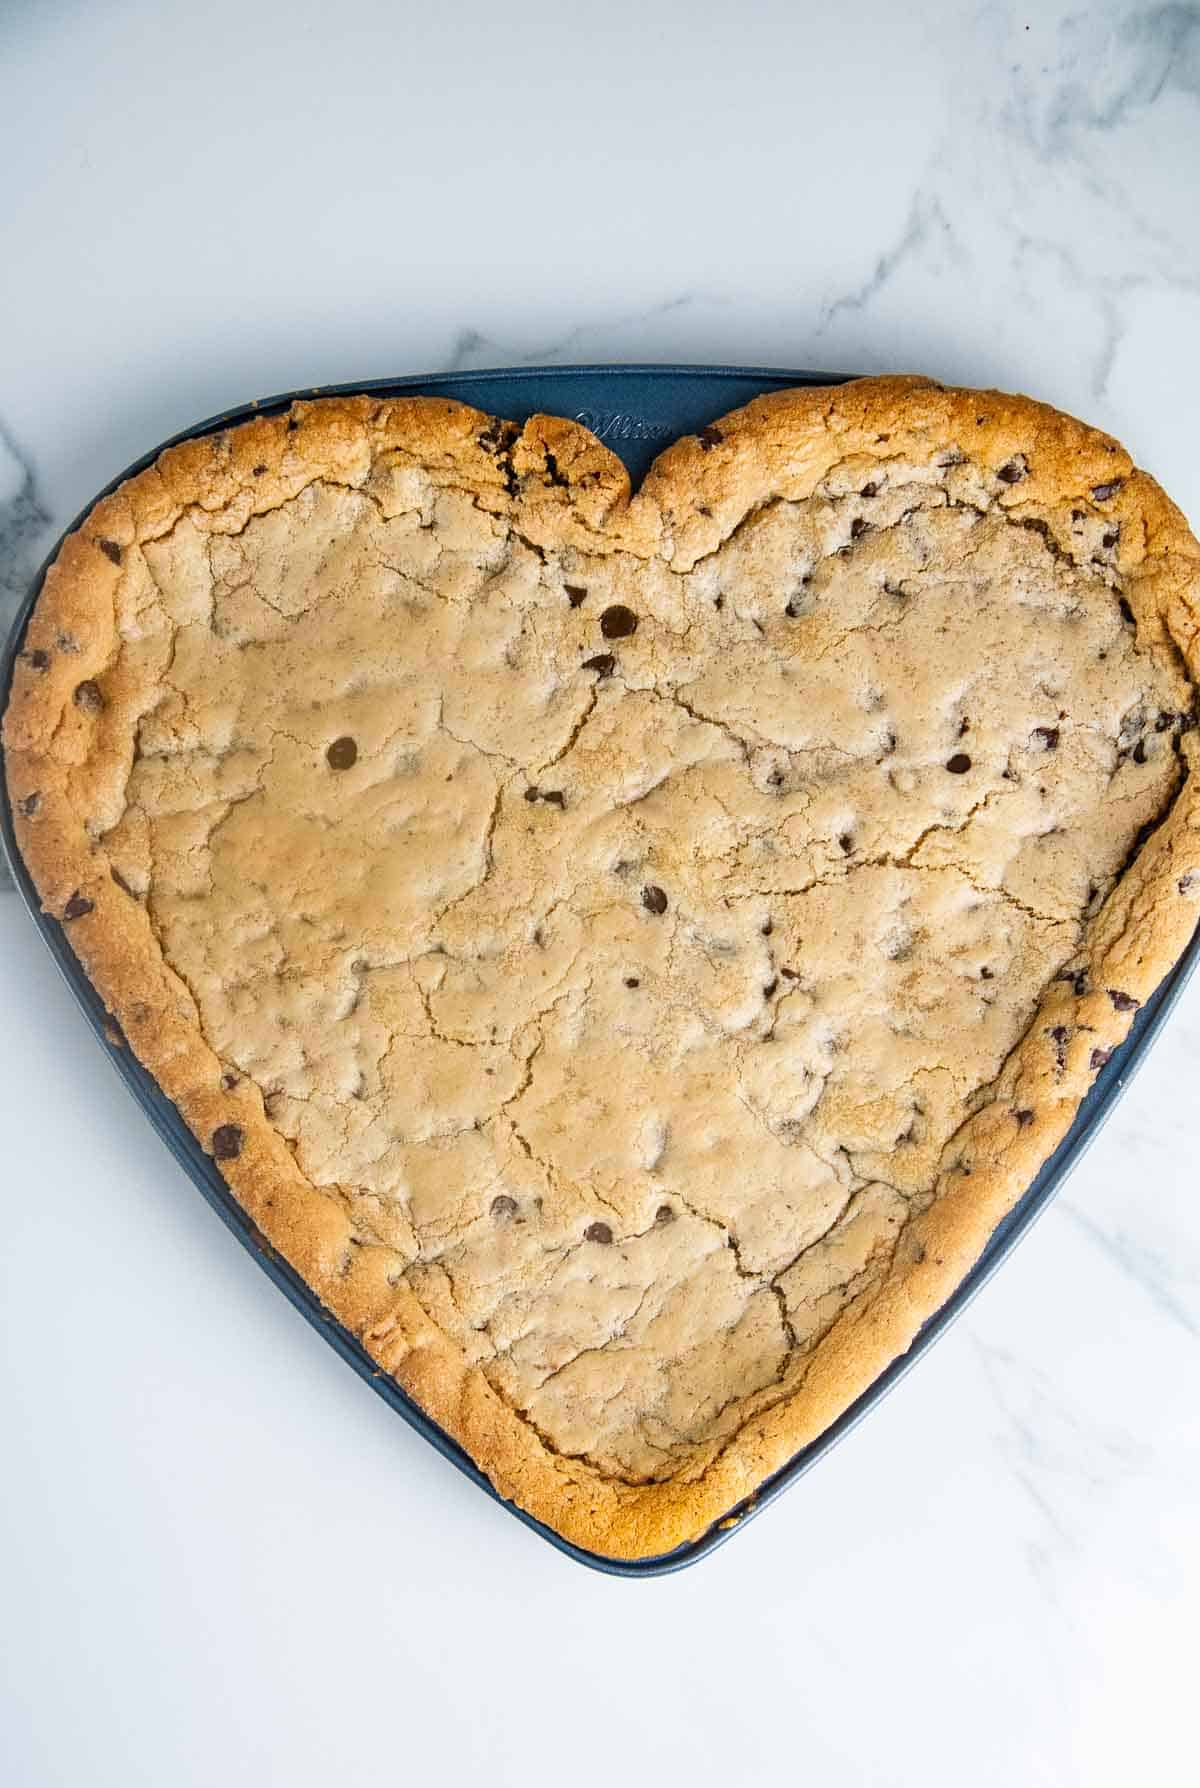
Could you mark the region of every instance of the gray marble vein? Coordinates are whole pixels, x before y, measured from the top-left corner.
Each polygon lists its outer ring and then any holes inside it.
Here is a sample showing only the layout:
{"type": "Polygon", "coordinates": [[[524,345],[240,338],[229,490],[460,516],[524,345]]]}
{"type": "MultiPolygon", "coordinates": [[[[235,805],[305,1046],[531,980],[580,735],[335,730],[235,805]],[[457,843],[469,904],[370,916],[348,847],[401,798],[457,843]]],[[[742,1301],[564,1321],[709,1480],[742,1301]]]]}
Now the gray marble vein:
{"type": "Polygon", "coordinates": [[[1200,7],[1171,3],[1158,6],[1120,10],[1110,35],[1104,28],[1107,7],[1083,12],[1064,21],[1060,37],[1057,85],[1051,82],[1038,113],[1036,139],[1043,154],[1051,156],[1075,149],[1085,133],[1112,131],[1133,121],[1138,113],[1172,92],[1200,100],[1200,7]]]}
{"type": "Polygon", "coordinates": [[[433,369],[442,372],[469,371],[487,367],[577,363],[591,359],[612,360],[622,359],[621,342],[629,333],[677,313],[683,314],[695,305],[700,294],[686,292],[673,294],[646,308],[575,325],[529,348],[515,349],[511,339],[467,325],[460,328],[454,336],[446,357],[433,369]]]}
{"type": "Polygon", "coordinates": [[[1170,1262],[1157,1252],[1129,1235],[1124,1228],[1111,1231],[1073,1202],[1065,1198],[1057,1201],[1057,1207],[1077,1229],[1121,1272],[1129,1277],[1145,1294],[1165,1317],[1195,1338],[1200,1339],[1200,1286],[1176,1273],[1170,1262]]]}
{"type": "Polygon", "coordinates": [[[1126,1479],[1146,1473],[1153,1465],[1152,1451],[1129,1430],[1091,1416],[1073,1400],[1051,1364],[1038,1362],[1020,1350],[1019,1339],[1011,1347],[986,1340],[973,1323],[969,1338],[1000,1425],[997,1437],[997,1454],[1034,1517],[1033,1528],[1024,1535],[1025,1556],[1042,1591],[1054,1601],[1056,1577],[1085,1546],[1087,1512],[1097,1499],[1114,1494],[1126,1479]]]}
{"type": "Polygon", "coordinates": [[[910,259],[928,258],[939,252],[962,263],[965,257],[956,237],[945,206],[937,194],[922,190],[917,193],[898,238],[880,253],[871,272],[858,286],[833,298],[823,308],[817,332],[825,330],[841,315],[863,311],[894,277],[903,264],[910,259]]]}
{"type": "Polygon", "coordinates": [[[39,495],[33,466],[0,420],[0,635],[6,633],[21,597],[27,590],[47,541],[51,518],[39,495]]]}
{"type": "MultiPolygon", "coordinates": [[[[977,327],[969,341],[978,363],[993,361],[997,382],[1037,384],[1036,365],[1047,365],[1046,395],[1079,367],[1092,404],[1105,399],[1139,305],[1169,292],[1189,306],[1200,298],[1200,243],[1195,206],[1181,203],[1181,186],[1158,165],[1157,147],[1177,134],[1176,111],[1184,113],[1184,141],[1195,144],[1200,81],[1200,7],[1174,4],[1132,8],[1102,4],[1060,19],[1002,4],[974,9],[957,57],[946,113],[899,230],[881,247],[870,247],[861,274],[822,294],[815,334],[837,344],[831,357],[847,364],[876,365],[876,356],[853,345],[890,327],[900,343],[913,338],[913,318],[923,303],[944,322],[944,339],[930,338],[924,371],[963,378],[954,343],[965,319],[977,327]]],[[[915,357],[902,346],[904,365],[915,357]]]]}
{"type": "MultiPolygon", "coordinates": [[[[27,456],[23,454],[5,425],[0,420],[0,641],[6,637],[22,597],[27,591],[49,539],[51,518],[39,495],[34,470],[27,456]]],[[[2,861],[0,861],[0,891],[9,892],[12,884],[2,861]]]]}

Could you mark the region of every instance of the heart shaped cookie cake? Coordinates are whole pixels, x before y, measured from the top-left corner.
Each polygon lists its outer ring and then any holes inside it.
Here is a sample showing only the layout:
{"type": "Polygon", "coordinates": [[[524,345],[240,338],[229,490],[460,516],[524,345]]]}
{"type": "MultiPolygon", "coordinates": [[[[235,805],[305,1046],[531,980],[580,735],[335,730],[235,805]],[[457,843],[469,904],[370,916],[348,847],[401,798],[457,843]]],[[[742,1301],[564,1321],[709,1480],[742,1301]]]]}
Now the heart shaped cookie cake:
{"type": "Polygon", "coordinates": [[[942,1304],[1070,1124],[1084,1093],[1196,926],[1200,868],[1193,728],[1200,554],[1180,514],[1112,439],[1026,399],[891,377],[768,396],[663,453],[635,497],[620,462],[577,424],[540,416],[519,428],[444,400],[329,399],[183,444],[99,503],[61,549],[30,619],[5,720],[6,773],[20,846],[40,891],[116,1019],[261,1229],[380,1364],[523,1506],[577,1543],[621,1558],[659,1554],[703,1532],[844,1410],[942,1304]]]}

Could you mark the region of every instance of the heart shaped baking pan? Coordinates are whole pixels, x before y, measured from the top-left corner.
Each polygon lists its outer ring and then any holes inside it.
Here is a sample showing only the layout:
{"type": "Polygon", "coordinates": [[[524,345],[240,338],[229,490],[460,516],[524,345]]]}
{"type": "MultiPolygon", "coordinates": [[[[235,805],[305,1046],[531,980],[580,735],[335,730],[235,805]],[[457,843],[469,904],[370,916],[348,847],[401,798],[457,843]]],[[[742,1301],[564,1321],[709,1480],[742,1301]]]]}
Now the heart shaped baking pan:
{"type": "Polygon", "coordinates": [[[186,1172],[267,1273],[380,1395],[486,1491],[578,1561],[631,1576],[675,1570],[708,1552],[814,1463],[920,1357],[1046,1205],[1142,1058],[1195,962],[1200,814],[1190,776],[1200,556],[1180,514],[1110,438],[1031,401],[904,378],[861,380],[736,368],[592,367],[442,375],[282,396],[209,420],[130,467],[60,541],[19,615],[5,658],[5,846],[17,887],[111,1059],[186,1172]]]}

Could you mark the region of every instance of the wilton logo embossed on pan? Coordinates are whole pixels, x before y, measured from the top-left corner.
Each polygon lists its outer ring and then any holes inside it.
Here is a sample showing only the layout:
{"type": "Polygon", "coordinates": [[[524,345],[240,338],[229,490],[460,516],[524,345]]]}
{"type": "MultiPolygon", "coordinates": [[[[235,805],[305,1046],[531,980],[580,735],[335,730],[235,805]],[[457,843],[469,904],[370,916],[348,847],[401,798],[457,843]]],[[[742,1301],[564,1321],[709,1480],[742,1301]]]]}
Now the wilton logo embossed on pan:
{"type": "Polygon", "coordinates": [[[600,439],[635,440],[657,441],[671,438],[674,431],[667,425],[653,424],[640,417],[627,413],[607,413],[584,408],[576,414],[574,419],[600,439]]]}

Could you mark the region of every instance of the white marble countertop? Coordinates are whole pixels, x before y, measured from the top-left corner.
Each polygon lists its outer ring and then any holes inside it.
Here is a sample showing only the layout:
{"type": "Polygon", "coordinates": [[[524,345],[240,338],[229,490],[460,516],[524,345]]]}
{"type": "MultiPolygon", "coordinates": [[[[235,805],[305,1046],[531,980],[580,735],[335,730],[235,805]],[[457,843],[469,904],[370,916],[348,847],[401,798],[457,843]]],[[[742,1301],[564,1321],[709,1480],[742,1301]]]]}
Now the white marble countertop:
{"type": "MultiPolygon", "coordinates": [[[[0,1775],[15,1788],[203,1788],[427,1778],[446,1784],[754,1783],[776,1770],[821,1788],[1173,1784],[1189,1777],[1200,1556],[1197,1343],[1200,1336],[1200,985],[1194,985],[1115,1117],[1049,1213],[947,1338],[822,1466],[718,1554],[682,1576],[637,1585],[582,1572],[481,1497],[351,1376],[242,1255],[150,1132],[85,1030],[12,893],[0,895],[0,1068],[6,1244],[0,1252],[0,1417],[5,1435],[0,1775]]],[[[212,0],[204,7],[20,0],[0,10],[0,221],[7,303],[0,343],[0,593],[19,590],[48,541],[105,480],[146,447],[203,415],[275,389],[455,366],[623,359],[907,370],[1028,390],[1112,429],[1200,521],[1200,215],[1200,11],[1190,5],[859,5],[483,4],[212,0]]]]}

